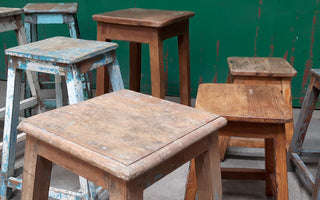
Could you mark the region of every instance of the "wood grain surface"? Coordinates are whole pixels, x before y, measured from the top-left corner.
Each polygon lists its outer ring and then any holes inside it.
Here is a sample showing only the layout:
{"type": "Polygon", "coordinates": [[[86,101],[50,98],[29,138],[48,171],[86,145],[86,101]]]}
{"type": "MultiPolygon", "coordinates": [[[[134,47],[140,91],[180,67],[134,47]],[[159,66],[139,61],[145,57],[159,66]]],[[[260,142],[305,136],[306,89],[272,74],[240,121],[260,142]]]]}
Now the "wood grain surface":
{"type": "Polygon", "coordinates": [[[78,7],[78,3],[29,3],[23,8],[25,13],[77,13],[78,7]]]}
{"type": "Polygon", "coordinates": [[[187,19],[194,16],[194,12],[188,11],[173,11],[163,10],[149,9],[133,8],[128,9],[120,10],[98,14],[93,15],[93,20],[98,21],[109,23],[123,24],[128,25],[140,26],[157,27],[162,27],[174,23],[178,21],[187,19]]]}

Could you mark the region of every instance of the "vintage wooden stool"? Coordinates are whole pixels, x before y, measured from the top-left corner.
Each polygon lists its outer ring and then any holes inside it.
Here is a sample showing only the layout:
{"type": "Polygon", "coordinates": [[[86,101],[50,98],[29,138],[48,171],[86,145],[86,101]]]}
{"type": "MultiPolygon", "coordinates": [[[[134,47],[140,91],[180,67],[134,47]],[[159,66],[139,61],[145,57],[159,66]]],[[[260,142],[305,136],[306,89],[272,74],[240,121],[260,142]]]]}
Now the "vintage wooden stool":
{"type": "MultiPolygon", "coordinates": [[[[172,11],[134,8],[122,10],[93,15],[93,20],[97,21],[97,39],[101,41],[110,40],[122,40],[130,42],[130,90],[140,91],[141,63],[141,43],[145,43],[149,44],[151,72],[152,95],[161,98],[165,98],[165,82],[163,58],[163,40],[176,36],[178,36],[178,40],[180,84],[180,96],[182,105],[191,105],[190,84],[190,72],[189,37],[189,18],[195,15],[193,12],[185,11],[172,11]]],[[[97,94],[100,95],[108,91],[108,81],[105,68],[101,68],[97,74],[97,94]]]]}
{"type": "MultiPolygon", "coordinates": [[[[15,147],[15,143],[17,135],[17,129],[19,113],[20,88],[21,76],[23,70],[29,70],[35,72],[40,72],[62,76],[66,77],[67,86],[69,97],[69,103],[72,104],[83,101],[83,93],[80,74],[99,67],[107,65],[108,71],[110,75],[112,86],[115,91],[124,88],[118,63],[115,52],[118,44],[84,40],[62,37],[55,37],[44,40],[7,49],[5,52],[9,57],[8,76],[6,103],[6,111],[4,127],[3,142],[2,164],[1,173],[1,197],[5,199],[7,191],[7,187],[21,189],[21,180],[14,177],[15,147]]],[[[59,197],[63,199],[74,197],[75,199],[85,195],[89,198],[87,191],[89,191],[87,181],[81,177],[80,183],[83,194],[74,194],[69,191],[58,190],[50,191],[51,196],[55,198],[59,197]]],[[[27,100],[31,105],[38,105],[38,110],[43,111],[43,106],[39,92],[39,85],[37,79],[36,75],[30,85],[33,96],[27,100]]]]}
{"type": "Polygon", "coordinates": [[[308,157],[312,157],[316,156],[319,157],[319,151],[315,150],[306,149],[302,149],[303,144],[312,115],[316,105],[319,96],[320,88],[320,69],[311,69],[311,76],[308,88],[300,111],[298,117],[295,127],[294,133],[288,153],[288,170],[293,171],[295,170],[309,191],[312,192],[312,200],[320,200],[320,163],[319,161],[317,173],[315,179],[308,169],[301,158],[303,156],[308,157]]]}
{"type": "MultiPolygon", "coordinates": [[[[81,39],[79,27],[77,19],[78,3],[29,3],[24,7],[25,17],[25,25],[28,41],[28,43],[38,41],[38,29],[37,24],[68,24],[69,32],[71,37],[81,39]]],[[[82,75],[83,83],[83,87],[85,91],[85,99],[93,97],[91,89],[91,82],[90,77],[87,73],[82,75]]],[[[55,76],[55,84],[61,84],[61,76],[55,76]]],[[[51,101],[56,101],[52,100],[44,103],[49,107],[53,107],[49,105],[55,105],[51,101]]],[[[49,85],[53,83],[51,82],[41,81],[41,85],[49,85]]]]}
{"type": "MultiPolygon", "coordinates": [[[[261,85],[265,85],[275,87],[279,89],[282,93],[292,112],[291,82],[292,77],[296,76],[297,72],[286,60],[282,58],[266,57],[230,57],[227,59],[229,67],[229,73],[228,77],[227,82],[232,83],[238,84],[261,85]]],[[[264,140],[255,138],[222,137],[220,138],[221,150],[221,160],[223,160],[226,152],[227,146],[239,146],[243,147],[264,148],[264,140]]],[[[290,143],[293,133],[293,122],[286,124],[286,145],[288,149],[290,143]]]]}
{"type": "Polygon", "coordinates": [[[52,162],[57,164],[79,175],[87,178],[97,184],[109,190],[110,200],[143,199],[143,190],[194,157],[196,161],[196,167],[199,199],[204,200],[222,199],[221,176],[218,146],[218,138],[216,130],[226,124],[226,120],[218,115],[198,110],[193,108],[128,90],[122,90],[107,94],[76,104],[63,107],[25,119],[19,126],[19,130],[27,133],[26,150],[24,161],[23,188],[22,199],[47,199],[50,180],[52,162]]]}
{"type": "MultiPolygon", "coordinates": [[[[201,84],[199,87],[196,102],[196,108],[198,109],[220,114],[228,120],[228,124],[219,130],[218,134],[224,136],[233,136],[249,138],[263,138],[265,141],[265,169],[222,168],[222,178],[227,179],[243,179],[266,180],[266,192],[268,196],[273,194],[274,199],[283,200],[288,200],[287,164],[286,159],[285,132],[285,123],[292,122],[292,114],[291,110],[284,99],[280,91],[276,88],[267,86],[263,86],[238,84],[201,84]]],[[[187,186],[186,199],[194,199],[195,194],[194,189],[187,186]]],[[[195,177],[189,177],[189,182],[195,182],[195,177]]],[[[195,169],[191,168],[191,172],[195,169]]]]}

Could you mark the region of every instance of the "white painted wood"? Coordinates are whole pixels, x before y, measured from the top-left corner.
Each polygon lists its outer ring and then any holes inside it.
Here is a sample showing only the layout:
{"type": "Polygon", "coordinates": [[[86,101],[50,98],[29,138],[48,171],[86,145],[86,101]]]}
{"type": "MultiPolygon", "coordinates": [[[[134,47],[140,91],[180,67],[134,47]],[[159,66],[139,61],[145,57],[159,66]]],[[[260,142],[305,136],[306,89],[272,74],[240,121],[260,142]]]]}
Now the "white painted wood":
{"type": "Polygon", "coordinates": [[[18,28],[16,22],[16,21],[13,16],[8,16],[10,17],[1,17],[0,20],[0,32],[4,32],[8,31],[17,30],[18,28]]]}
{"type": "Polygon", "coordinates": [[[108,72],[109,74],[110,80],[113,90],[113,91],[117,91],[123,89],[124,89],[124,87],[123,80],[121,75],[120,68],[118,61],[114,53],[114,62],[111,64],[107,65],[108,72]]]}
{"type": "MultiPolygon", "coordinates": [[[[20,106],[19,110],[21,111],[27,108],[33,107],[34,106],[38,104],[38,102],[37,97],[33,97],[20,101],[20,106]]],[[[4,118],[5,116],[5,107],[1,108],[0,109],[0,118],[4,118]]]]}

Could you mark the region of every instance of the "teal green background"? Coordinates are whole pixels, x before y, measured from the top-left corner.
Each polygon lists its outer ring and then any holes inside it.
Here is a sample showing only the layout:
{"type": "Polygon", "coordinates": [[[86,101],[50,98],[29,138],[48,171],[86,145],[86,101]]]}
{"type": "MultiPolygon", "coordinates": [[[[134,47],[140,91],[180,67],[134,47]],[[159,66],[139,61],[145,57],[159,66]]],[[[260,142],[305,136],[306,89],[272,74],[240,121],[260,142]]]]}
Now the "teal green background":
{"type": "MultiPolygon", "coordinates": [[[[79,2],[78,17],[82,39],[96,40],[96,22],[92,20],[92,15],[98,13],[133,7],[172,10],[187,10],[195,12],[195,17],[190,19],[190,51],[192,96],[196,95],[198,84],[204,82],[225,82],[228,70],[226,58],[230,56],[256,56],[265,57],[270,56],[283,57],[289,61],[297,71],[298,75],[292,79],[293,106],[300,106],[301,100],[305,93],[308,81],[308,73],[311,68],[319,68],[320,50],[320,39],[315,36],[320,35],[319,0],[307,0],[303,1],[295,0],[202,0],[195,1],[191,0],[163,0],[159,1],[143,0],[86,0],[72,1],[67,0],[63,2],[79,2]]],[[[179,84],[177,38],[172,38],[164,41],[164,56],[165,70],[168,77],[167,95],[179,96],[179,84]]],[[[128,87],[129,71],[129,51],[127,42],[116,41],[120,43],[117,52],[126,88],[128,87]]],[[[142,91],[150,93],[150,81],[149,54],[147,46],[143,44],[142,51],[142,78],[141,83],[142,91]]],[[[67,25],[40,25],[39,30],[40,39],[60,35],[69,36],[67,25]]],[[[1,33],[0,52],[7,48],[17,45],[14,33],[1,33]]],[[[44,2],[46,1],[6,0],[0,0],[0,7],[23,7],[26,3],[35,2],[44,2]]],[[[1,53],[0,72],[0,78],[5,79],[6,58],[1,53]]],[[[53,0],[49,2],[62,2],[53,0]]]]}

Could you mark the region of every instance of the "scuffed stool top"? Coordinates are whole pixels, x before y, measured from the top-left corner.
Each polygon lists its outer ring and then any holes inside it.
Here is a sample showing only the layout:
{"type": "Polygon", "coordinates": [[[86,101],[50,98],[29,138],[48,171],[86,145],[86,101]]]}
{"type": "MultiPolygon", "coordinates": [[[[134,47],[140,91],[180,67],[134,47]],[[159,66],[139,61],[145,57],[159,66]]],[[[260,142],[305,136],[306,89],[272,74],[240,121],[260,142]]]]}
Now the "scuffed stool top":
{"type": "Polygon", "coordinates": [[[21,14],[23,13],[23,9],[19,8],[12,8],[4,7],[0,7],[0,17],[4,17],[16,15],[21,14]]]}
{"type": "Polygon", "coordinates": [[[181,20],[187,19],[194,16],[194,12],[188,11],[175,11],[163,10],[149,9],[133,8],[128,9],[120,10],[98,14],[93,15],[93,20],[98,21],[110,23],[129,25],[138,26],[161,27],[168,25],[181,20]]]}
{"type": "Polygon", "coordinates": [[[25,58],[38,60],[43,61],[47,61],[68,64],[73,64],[96,56],[107,52],[115,49],[119,46],[115,43],[97,41],[78,39],[66,37],[54,37],[51,38],[23,45],[10,48],[4,51],[6,55],[25,58]]]}
{"type": "Polygon", "coordinates": [[[226,124],[226,120],[218,115],[143,94],[128,90],[122,90],[99,96],[89,100],[75,104],[63,107],[24,119],[20,124],[18,129],[36,138],[72,155],[77,154],[77,157],[91,163],[95,166],[125,180],[131,179],[139,175],[164,161],[198,141],[207,136],[226,124]]]}
{"type": "Polygon", "coordinates": [[[29,14],[30,13],[70,13],[70,14],[77,13],[78,7],[78,3],[29,3],[23,8],[25,13],[29,14]]]}
{"type": "Polygon", "coordinates": [[[276,57],[228,57],[227,59],[230,71],[231,74],[237,76],[237,75],[242,76],[253,76],[274,77],[292,77],[296,76],[297,72],[285,59],[276,57]]]}

